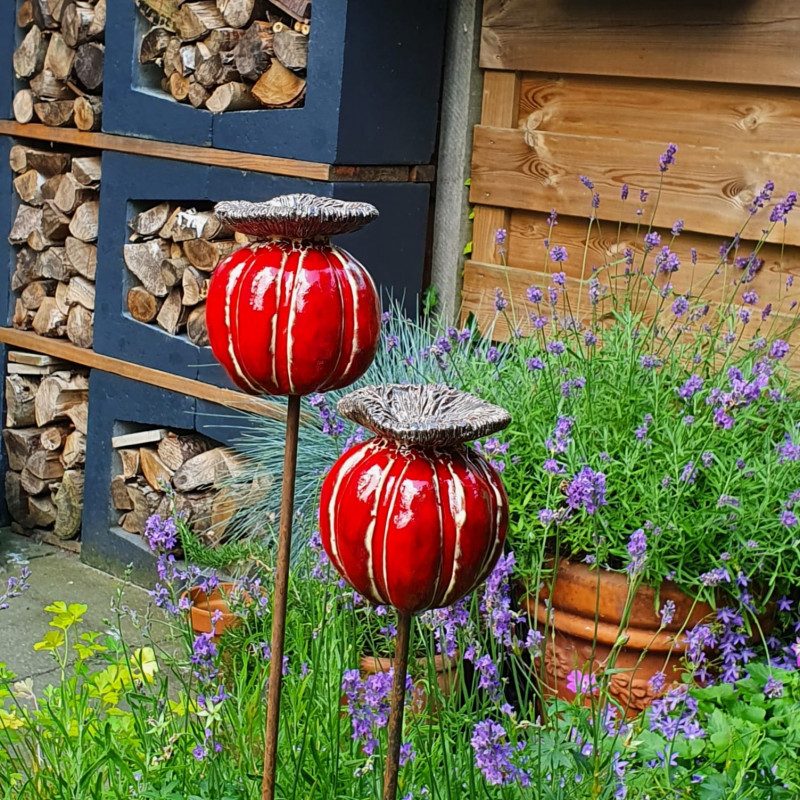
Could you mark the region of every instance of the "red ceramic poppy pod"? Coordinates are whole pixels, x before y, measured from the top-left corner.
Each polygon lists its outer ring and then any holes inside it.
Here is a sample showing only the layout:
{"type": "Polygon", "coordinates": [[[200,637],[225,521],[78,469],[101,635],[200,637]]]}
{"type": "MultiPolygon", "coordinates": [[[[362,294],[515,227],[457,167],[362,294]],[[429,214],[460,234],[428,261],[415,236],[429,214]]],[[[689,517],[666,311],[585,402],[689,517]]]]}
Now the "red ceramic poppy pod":
{"type": "Polygon", "coordinates": [[[330,243],[330,236],[359,229],[377,216],[377,210],[367,203],[351,203],[309,195],[287,195],[265,203],[227,202],[216,205],[215,214],[232,229],[264,239],[232,254],[217,266],[209,287],[205,313],[212,352],[236,385],[251,394],[303,395],[345,387],[362,376],[374,359],[379,342],[381,309],[378,291],[366,269],[348,252],[330,243]]]}
{"type": "Polygon", "coordinates": [[[320,505],[320,529],[323,546],[336,569],[351,586],[373,603],[391,605],[408,614],[453,604],[485,580],[502,552],[508,524],[508,502],[499,474],[481,455],[464,443],[506,427],[510,420],[506,411],[465,393],[442,386],[391,385],[360,389],[339,401],[338,412],[377,433],[376,438],[351,448],[337,461],[323,482],[320,505]]]}

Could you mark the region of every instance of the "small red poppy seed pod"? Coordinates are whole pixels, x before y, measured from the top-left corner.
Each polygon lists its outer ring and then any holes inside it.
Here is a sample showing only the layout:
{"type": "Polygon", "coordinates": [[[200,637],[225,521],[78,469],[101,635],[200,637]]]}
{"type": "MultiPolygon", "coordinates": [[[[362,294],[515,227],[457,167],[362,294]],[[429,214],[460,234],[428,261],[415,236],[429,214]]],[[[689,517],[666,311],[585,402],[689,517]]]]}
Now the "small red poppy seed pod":
{"type": "Polygon", "coordinates": [[[359,378],[371,364],[379,345],[381,308],[379,294],[368,272],[350,253],[330,243],[331,236],[358,230],[378,216],[377,208],[367,203],[353,203],[306,194],[280,196],[264,203],[234,201],[218,203],[214,209],[218,219],[236,231],[262,239],[237,251],[217,265],[210,283],[206,305],[206,317],[211,351],[237,386],[250,394],[303,395],[345,387],[359,378]]]}
{"type": "Polygon", "coordinates": [[[320,531],[323,545],[335,568],[349,584],[372,603],[392,605],[403,612],[413,614],[453,604],[485,580],[501,554],[508,526],[508,502],[499,474],[482,455],[464,443],[507,427],[510,414],[473,396],[442,385],[389,385],[359,389],[338,402],[337,412],[378,434],[375,438],[351,448],[340,457],[323,481],[320,503],[320,531]]]}

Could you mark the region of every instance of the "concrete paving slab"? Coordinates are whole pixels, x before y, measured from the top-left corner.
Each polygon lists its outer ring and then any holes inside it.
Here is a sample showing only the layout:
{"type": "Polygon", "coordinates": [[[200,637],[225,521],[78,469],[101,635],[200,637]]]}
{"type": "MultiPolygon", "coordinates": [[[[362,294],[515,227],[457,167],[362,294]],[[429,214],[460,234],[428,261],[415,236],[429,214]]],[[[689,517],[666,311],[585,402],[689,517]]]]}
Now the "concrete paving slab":
{"type": "MultiPolygon", "coordinates": [[[[82,563],[77,555],[12,533],[7,529],[0,529],[0,596],[4,593],[8,576],[19,574],[20,568],[27,564],[31,570],[30,589],[17,598],[10,600],[8,609],[0,611],[0,661],[21,678],[34,677],[39,689],[56,676],[57,666],[51,654],[45,651],[34,651],[33,646],[48,630],[52,616],[43,609],[58,599],[68,603],[81,603],[88,606],[81,630],[106,632],[116,625],[116,615],[112,610],[112,604],[123,582],[82,563]]],[[[142,616],[147,609],[149,598],[146,591],[130,584],[124,584],[124,604],[142,616]]],[[[135,630],[127,620],[123,620],[123,634],[134,647],[142,643],[141,633],[135,630]]]]}

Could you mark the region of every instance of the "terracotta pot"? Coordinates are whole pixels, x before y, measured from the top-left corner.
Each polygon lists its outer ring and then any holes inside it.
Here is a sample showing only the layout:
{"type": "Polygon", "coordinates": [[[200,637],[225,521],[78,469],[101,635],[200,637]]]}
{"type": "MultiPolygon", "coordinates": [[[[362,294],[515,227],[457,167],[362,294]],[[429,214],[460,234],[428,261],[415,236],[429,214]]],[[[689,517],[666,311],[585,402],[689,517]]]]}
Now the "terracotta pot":
{"type": "MultiPolygon", "coordinates": [[[[410,707],[411,712],[415,714],[421,714],[428,710],[433,713],[438,710],[436,706],[430,702],[426,688],[428,677],[428,661],[425,657],[416,659],[416,664],[414,669],[409,670],[412,675],[417,674],[425,677],[415,680],[410,707]]],[[[433,660],[437,685],[444,696],[448,697],[458,690],[459,677],[458,672],[458,654],[453,660],[441,655],[436,655],[433,660]]],[[[387,672],[392,668],[392,659],[374,656],[361,655],[359,664],[362,675],[372,675],[387,672]]]]}
{"type": "MultiPolygon", "coordinates": [[[[574,670],[599,675],[607,665],[607,661],[620,632],[620,625],[628,594],[627,575],[595,569],[563,559],[559,564],[552,590],[552,613],[545,652],[545,693],[571,702],[576,694],[566,686],[568,674],[574,670]]],[[[666,674],[665,688],[675,683],[683,671],[679,660],[686,646],[679,631],[689,629],[714,613],[711,605],[695,601],[671,582],[663,582],[658,593],[649,586],[641,586],[634,597],[626,630],[628,641],[618,654],[611,677],[608,692],[632,716],[647,708],[658,695],[650,685],[650,680],[660,670],[666,674]],[[673,622],[661,629],[660,610],[668,599],[675,603],[673,622]]],[[[544,587],[537,598],[529,593],[522,600],[521,607],[542,630],[548,613],[544,605],[550,593],[544,587]]]]}
{"type": "Polygon", "coordinates": [[[239,626],[243,620],[230,610],[228,599],[235,590],[235,584],[231,582],[222,582],[209,595],[199,587],[193,587],[187,593],[191,601],[190,618],[194,634],[209,633],[214,633],[214,641],[218,640],[225,631],[239,626]],[[223,615],[214,626],[212,623],[212,617],[216,611],[220,611],[223,615]]]}

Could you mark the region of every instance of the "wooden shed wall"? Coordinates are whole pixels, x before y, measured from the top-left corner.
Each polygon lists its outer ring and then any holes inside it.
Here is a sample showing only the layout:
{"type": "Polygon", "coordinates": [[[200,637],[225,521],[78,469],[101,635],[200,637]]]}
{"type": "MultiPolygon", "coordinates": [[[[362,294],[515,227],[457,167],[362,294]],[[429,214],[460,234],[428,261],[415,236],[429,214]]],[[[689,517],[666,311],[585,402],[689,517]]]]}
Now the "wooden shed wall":
{"type": "MultiPolygon", "coordinates": [[[[730,240],[748,217],[748,206],[767,180],[775,181],[775,200],[800,186],[800,7],[794,0],[708,0],[704,3],[656,0],[635,5],[621,0],[484,0],[480,65],[485,71],[481,124],[475,128],[470,199],[475,206],[472,259],[464,266],[463,315],[474,312],[484,330],[494,318],[494,289],[498,286],[520,298],[531,283],[543,283],[550,268],[543,243],[551,208],[560,212],[552,243],[566,245],[571,256],[563,266],[570,281],[588,277],[590,267],[612,261],[637,238],[637,224],[650,222],[659,183],[658,159],[670,141],[678,145],[677,163],[666,172],[653,225],[667,238],[675,220],[685,219],[686,231],[674,244],[684,266],[672,277],[677,291],[687,290],[718,263],[720,243],[730,240]],[[590,176],[601,198],[582,276],[583,250],[592,197],[577,176],[590,176]],[[494,242],[497,228],[508,229],[507,252],[501,256],[494,242]],[[630,184],[630,197],[623,203],[619,194],[623,183],[630,184]],[[690,248],[698,249],[698,265],[692,275],[690,248]],[[651,192],[646,204],[639,203],[639,189],[651,192]]],[[[760,255],[766,262],[752,284],[763,303],[781,304],[787,275],[794,271],[800,284],[800,209],[785,226],[778,226],[760,255]]],[[[768,218],[763,212],[746,225],[738,255],[749,255],[768,218]]]]}

